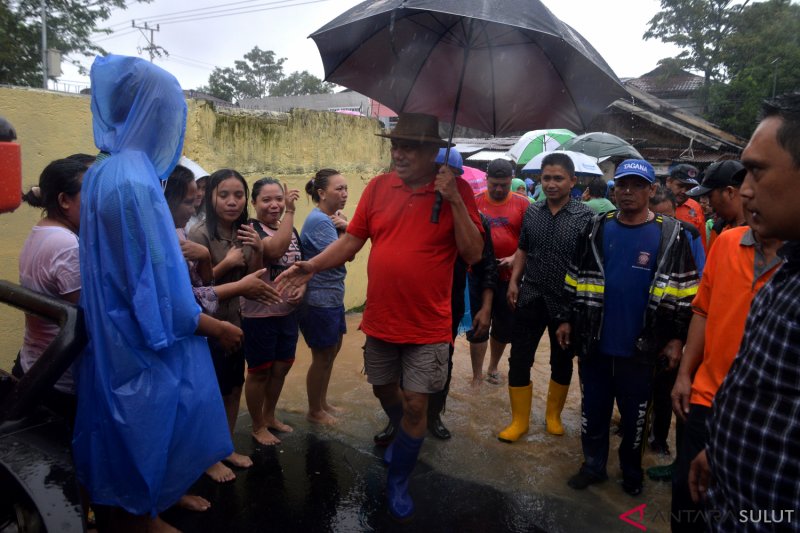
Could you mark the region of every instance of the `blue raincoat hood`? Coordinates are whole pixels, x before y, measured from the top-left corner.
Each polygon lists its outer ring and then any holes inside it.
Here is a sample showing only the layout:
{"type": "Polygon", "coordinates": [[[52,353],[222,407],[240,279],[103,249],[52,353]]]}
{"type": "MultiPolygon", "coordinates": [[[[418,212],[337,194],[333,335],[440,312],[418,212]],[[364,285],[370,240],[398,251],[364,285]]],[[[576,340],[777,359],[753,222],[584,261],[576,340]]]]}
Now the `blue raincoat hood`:
{"type": "Polygon", "coordinates": [[[81,193],[80,250],[81,300],[89,341],[78,365],[77,384],[78,407],[73,438],[73,454],[79,481],[87,488],[92,502],[123,508],[136,515],[155,514],[173,505],[208,467],[233,452],[226,418],[206,340],[195,335],[200,315],[172,219],[158,179],[168,176],[180,155],[186,117],[186,105],[178,82],[169,73],[140,59],[117,56],[97,58],[91,71],[95,139],[99,148],[111,155],[93,165],[84,177],[81,193]]]}
{"type": "Polygon", "coordinates": [[[150,161],[159,179],[164,181],[176,164],[181,154],[185,130],[187,107],[180,85],[172,75],[151,63],[132,57],[110,55],[105,57],[97,57],[91,69],[92,91],[91,106],[95,144],[102,151],[113,154],[126,150],[143,152],[150,161]]]}

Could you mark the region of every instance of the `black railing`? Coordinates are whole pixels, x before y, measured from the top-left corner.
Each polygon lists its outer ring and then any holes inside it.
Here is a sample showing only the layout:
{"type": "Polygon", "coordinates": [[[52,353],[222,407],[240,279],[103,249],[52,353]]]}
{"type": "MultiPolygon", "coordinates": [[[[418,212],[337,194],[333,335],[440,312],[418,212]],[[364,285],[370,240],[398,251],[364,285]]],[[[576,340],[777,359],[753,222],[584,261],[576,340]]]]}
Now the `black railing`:
{"type": "Polygon", "coordinates": [[[60,326],[60,331],[34,365],[8,391],[0,400],[0,422],[19,419],[25,415],[30,409],[34,408],[81,353],[87,341],[82,312],[77,306],[56,298],[35,292],[4,280],[0,280],[0,301],[26,312],[51,320],[60,326]]]}

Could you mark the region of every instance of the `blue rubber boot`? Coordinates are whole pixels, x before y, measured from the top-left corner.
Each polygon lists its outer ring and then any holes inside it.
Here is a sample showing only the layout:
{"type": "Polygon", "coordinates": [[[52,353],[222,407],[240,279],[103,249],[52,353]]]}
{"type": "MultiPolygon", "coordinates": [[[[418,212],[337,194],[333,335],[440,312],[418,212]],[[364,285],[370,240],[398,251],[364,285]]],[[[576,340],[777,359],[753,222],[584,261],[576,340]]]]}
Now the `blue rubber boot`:
{"type": "Polygon", "coordinates": [[[383,460],[384,465],[388,467],[391,464],[392,460],[394,445],[395,441],[392,441],[386,449],[384,453],[383,460]]]}
{"type": "Polygon", "coordinates": [[[399,521],[407,521],[411,519],[415,510],[413,501],[410,496],[408,490],[409,479],[417,460],[424,438],[414,438],[410,436],[400,427],[393,443],[393,449],[387,477],[387,493],[389,513],[395,519],[399,521]]]}

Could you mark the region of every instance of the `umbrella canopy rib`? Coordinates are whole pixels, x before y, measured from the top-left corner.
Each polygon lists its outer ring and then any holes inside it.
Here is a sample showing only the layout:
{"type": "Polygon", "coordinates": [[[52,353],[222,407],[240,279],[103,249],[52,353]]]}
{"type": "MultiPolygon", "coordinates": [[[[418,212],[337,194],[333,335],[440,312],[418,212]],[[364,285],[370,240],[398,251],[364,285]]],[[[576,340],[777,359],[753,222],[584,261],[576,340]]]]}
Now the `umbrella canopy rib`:
{"type": "MultiPolygon", "coordinates": [[[[428,52],[424,57],[424,60],[420,62],[419,67],[414,77],[415,78],[423,71],[429,58],[431,57],[431,53],[452,30],[452,28],[462,23],[464,18],[457,20],[450,26],[446,26],[440,23],[442,26],[447,28],[445,32],[440,32],[438,37],[431,46],[428,52]]],[[[408,100],[412,93],[412,91],[408,91],[406,94],[400,109],[394,111],[400,112],[405,110],[408,100]]],[[[461,87],[459,87],[459,93],[456,99],[460,99],[460,91],[461,87]]],[[[436,18],[433,13],[429,13],[435,20],[436,18]]],[[[416,21],[412,18],[410,22],[414,23],[416,21]]],[[[462,83],[463,81],[463,70],[462,72],[462,83]]],[[[466,69],[466,63],[463,68],[466,69]]],[[[457,112],[457,106],[455,111],[457,112]]]]}

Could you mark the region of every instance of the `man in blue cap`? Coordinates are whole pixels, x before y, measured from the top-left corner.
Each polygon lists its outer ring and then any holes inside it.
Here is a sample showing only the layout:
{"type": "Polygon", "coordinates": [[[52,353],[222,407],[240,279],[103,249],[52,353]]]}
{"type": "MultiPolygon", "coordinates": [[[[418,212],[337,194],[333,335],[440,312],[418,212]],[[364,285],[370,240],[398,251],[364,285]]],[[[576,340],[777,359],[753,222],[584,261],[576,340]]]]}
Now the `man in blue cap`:
{"type": "Polygon", "coordinates": [[[623,474],[623,491],[634,496],[641,493],[643,477],[641,457],[645,433],[647,406],[657,365],[673,368],[678,364],[691,317],[691,301],[697,290],[698,278],[689,242],[677,220],[654,214],[649,208],[649,199],[655,194],[656,182],[653,166],[643,160],[625,160],[617,169],[615,176],[616,199],[619,210],[595,218],[578,239],[576,251],[565,278],[565,293],[569,310],[557,332],[557,339],[563,348],[572,346],[579,358],[579,372],[582,388],[582,443],[584,462],[579,472],[568,480],[569,487],[580,490],[607,479],[606,467],[609,448],[609,427],[615,398],[623,421],[623,439],[619,449],[620,464],[623,474]]]}

